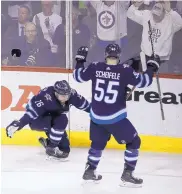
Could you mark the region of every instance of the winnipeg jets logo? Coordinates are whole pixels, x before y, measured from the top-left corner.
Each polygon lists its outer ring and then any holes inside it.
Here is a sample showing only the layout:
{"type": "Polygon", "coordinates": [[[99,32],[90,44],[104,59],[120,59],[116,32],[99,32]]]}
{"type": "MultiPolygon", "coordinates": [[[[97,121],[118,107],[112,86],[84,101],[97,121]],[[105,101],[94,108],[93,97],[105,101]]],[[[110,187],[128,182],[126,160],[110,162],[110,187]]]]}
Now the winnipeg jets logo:
{"type": "Polygon", "coordinates": [[[52,98],[51,97],[47,92],[44,97],[45,97],[47,101],[52,101],[52,98]]]}
{"type": "Polygon", "coordinates": [[[115,23],[115,17],[113,13],[109,11],[103,11],[99,14],[98,19],[99,23],[101,27],[105,29],[109,29],[113,27],[115,23]]]}

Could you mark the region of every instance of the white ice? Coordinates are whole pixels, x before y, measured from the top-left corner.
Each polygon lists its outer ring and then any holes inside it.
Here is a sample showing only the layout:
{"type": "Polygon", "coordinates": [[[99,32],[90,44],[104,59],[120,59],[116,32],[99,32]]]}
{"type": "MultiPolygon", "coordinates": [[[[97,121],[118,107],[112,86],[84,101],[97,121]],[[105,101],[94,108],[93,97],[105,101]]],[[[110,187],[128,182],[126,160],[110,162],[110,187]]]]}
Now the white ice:
{"type": "Polygon", "coordinates": [[[144,184],[142,188],[124,188],[119,186],[120,178],[123,168],[123,151],[115,150],[106,150],[103,154],[98,170],[103,176],[103,180],[98,184],[89,184],[82,187],[82,176],[87,156],[88,149],[72,149],[69,162],[51,161],[46,160],[43,148],[39,147],[6,146],[2,146],[2,179],[1,183],[2,194],[112,194],[178,194],[182,194],[182,155],[166,154],[161,154],[141,153],[138,163],[135,175],[136,175],[144,179],[144,184]]]}

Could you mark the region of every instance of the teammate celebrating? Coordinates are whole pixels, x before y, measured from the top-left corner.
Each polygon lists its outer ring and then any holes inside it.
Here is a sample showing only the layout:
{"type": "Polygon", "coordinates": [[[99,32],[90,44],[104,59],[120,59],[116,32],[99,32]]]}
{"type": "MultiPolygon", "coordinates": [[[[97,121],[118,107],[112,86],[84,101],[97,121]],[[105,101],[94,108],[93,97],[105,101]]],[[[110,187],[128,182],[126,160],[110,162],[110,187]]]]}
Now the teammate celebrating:
{"type": "Polygon", "coordinates": [[[68,119],[66,115],[70,108],[70,104],[81,110],[88,112],[90,112],[90,103],[82,96],[78,94],[75,90],[71,88],[67,81],[63,80],[62,81],[58,81],[52,86],[47,87],[43,89],[29,101],[26,107],[26,111],[22,118],[14,121],[6,128],[7,136],[11,138],[15,132],[21,129],[28,124],[32,130],[45,131],[48,138],[44,139],[42,136],[39,140],[41,144],[45,147],[47,155],[52,158],[61,159],[65,159],[68,157],[70,150],[70,146],[66,131],[65,130],[68,123],[68,119]]]}
{"type": "Polygon", "coordinates": [[[127,118],[125,89],[128,84],[141,88],[149,86],[152,82],[153,74],[158,71],[159,64],[156,58],[145,64],[147,66],[147,70],[140,74],[134,71],[134,69],[127,64],[121,64],[119,59],[121,51],[120,47],[116,44],[109,44],[105,50],[105,62],[96,62],[90,64],[88,68],[84,68],[84,61],[85,63],[88,52],[88,47],[80,47],[75,58],[77,62],[73,75],[74,79],[78,82],[85,82],[91,80],[92,82],[92,100],[90,114],[91,119],[90,126],[90,131],[91,147],[88,153],[88,159],[83,177],[84,180],[90,180],[97,181],[102,179],[102,176],[96,174],[96,169],[100,160],[103,151],[111,134],[112,134],[119,144],[126,144],[124,170],[121,179],[121,185],[126,186],[130,185],[135,186],[142,186],[143,180],[139,178],[135,178],[133,175],[139,154],[138,150],[140,146],[141,141],[136,130],[132,124],[127,118]]]}

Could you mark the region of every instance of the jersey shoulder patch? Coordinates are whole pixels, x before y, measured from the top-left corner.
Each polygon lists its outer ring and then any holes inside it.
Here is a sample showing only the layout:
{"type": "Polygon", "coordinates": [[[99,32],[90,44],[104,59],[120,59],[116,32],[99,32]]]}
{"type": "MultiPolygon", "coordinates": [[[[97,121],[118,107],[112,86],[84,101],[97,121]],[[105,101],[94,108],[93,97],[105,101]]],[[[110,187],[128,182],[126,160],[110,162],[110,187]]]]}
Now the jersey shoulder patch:
{"type": "Polygon", "coordinates": [[[97,66],[99,62],[95,61],[97,62],[92,62],[91,64],[96,66],[96,64],[97,66]]]}
{"type": "Polygon", "coordinates": [[[125,63],[123,64],[123,68],[129,68],[131,66],[129,64],[125,63]]]}
{"type": "Polygon", "coordinates": [[[54,91],[53,87],[46,87],[42,89],[41,89],[37,95],[36,94],[37,98],[43,99],[41,100],[45,101],[43,100],[50,102],[48,101],[52,101],[52,95],[54,91]]]}

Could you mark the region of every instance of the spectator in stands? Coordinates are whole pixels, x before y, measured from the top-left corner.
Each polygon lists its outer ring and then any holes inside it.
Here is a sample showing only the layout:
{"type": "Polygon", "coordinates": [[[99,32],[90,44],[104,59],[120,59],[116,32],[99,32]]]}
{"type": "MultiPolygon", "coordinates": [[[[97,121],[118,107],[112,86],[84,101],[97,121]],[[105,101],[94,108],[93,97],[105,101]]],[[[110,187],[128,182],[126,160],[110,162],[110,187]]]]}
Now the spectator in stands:
{"type": "Polygon", "coordinates": [[[16,49],[20,49],[21,51],[21,57],[17,58],[13,56],[12,58],[11,53],[4,59],[2,63],[5,65],[9,65],[28,66],[51,66],[52,56],[52,55],[49,42],[42,37],[43,38],[37,36],[37,30],[35,24],[31,22],[30,22],[25,25],[25,38],[19,37],[13,41],[9,44],[9,48],[8,50],[16,49]]]}
{"type": "Polygon", "coordinates": [[[6,42],[7,40],[8,39],[15,39],[19,36],[24,36],[24,29],[25,25],[30,19],[30,11],[29,7],[28,7],[24,5],[23,5],[19,7],[18,12],[18,19],[17,23],[15,20],[14,22],[11,26],[10,25],[5,33],[4,38],[6,42]]]}
{"type": "Polygon", "coordinates": [[[97,38],[96,45],[94,50],[97,51],[92,55],[95,56],[100,51],[101,53],[102,51],[109,43],[116,42],[122,47],[127,43],[127,17],[126,13],[129,6],[129,1],[91,1],[86,4],[89,9],[91,5],[95,9],[97,16],[97,38]]]}
{"type": "Polygon", "coordinates": [[[18,14],[18,21],[15,21],[11,22],[11,24],[7,29],[2,38],[2,57],[3,59],[11,53],[11,51],[9,45],[13,44],[11,43],[13,42],[21,36],[23,38],[25,38],[24,33],[25,24],[29,21],[30,17],[30,11],[28,7],[23,5],[19,7],[18,14]]]}
{"type": "Polygon", "coordinates": [[[29,8],[29,9],[31,13],[31,1],[7,1],[8,7],[8,14],[13,20],[17,20],[19,16],[19,9],[20,7],[25,5],[25,6],[29,8]]]}
{"type": "MultiPolygon", "coordinates": [[[[78,48],[82,45],[89,46],[90,38],[90,32],[87,26],[83,24],[82,23],[79,19],[80,12],[79,11],[77,8],[73,7],[72,12],[72,24],[73,29],[72,33],[73,43],[72,42],[73,48],[73,55],[74,57],[76,53],[78,48]]],[[[56,29],[55,33],[53,37],[53,43],[57,45],[58,45],[59,61],[61,61],[62,64],[65,64],[66,54],[66,34],[65,25],[61,24],[56,28],[56,29]]]]}
{"type": "Polygon", "coordinates": [[[57,46],[52,42],[52,38],[54,35],[55,29],[56,29],[58,25],[62,24],[62,17],[61,17],[57,14],[53,12],[53,5],[54,5],[53,1],[45,0],[47,1],[41,1],[42,8],[42,12],[34,16],[33,21],[36,25],[36,26],[40,26],[40,27],[42,30],[44,37],[48,42],[49,40],[50,46],[51,44],[51,49],[52,53],[57,53],[57,46]]]}
{"type": "MultiPolygon", "coordinates": [[[[61,16],[63,16],[59,14],[63,11],[65,11],[65,7],[62,5],[66,2],[64,1],[56,0],[54,1],[53,2],[53,7],[52,11],[57,14],[61,16]]],[[[40,0],[38,1],[31,1],[31,3],[33,15],[35,15],[41,12],[42,10],[41,2],[40,0]]]]}
{"type": "MultiPolygon", "coordinates": [[[[151,35],[155,53],[156,54],[160,57],[161,61],[165,62],[166,61],[170,59],[170,57],[172,50],[172,42],[174,34],[182,28],[182,19],[180,15],[175,11],[172,10],[169,1],[164,1],[156,2],[153,7],[151,11],[147,10],[138,10],[138,8],[144,3],[142,2],[137,2],[137,1],[133,3],[128,10],[127,14],[130,19],[134,21],[143,26],[143,30],[141,46],[141,50],[145,53],[147,57],[151,57],[152,55],[152,51],[151,42],[149,34],[150,34],[149,29],[149,25],[148,21],[150,21],[152,31],[152,35],[151,35]]],[[[166,67],[162,66],[161,65],[162,71],[166,71],[167,69],[166,70],[162,69],[166,67]]]]}

